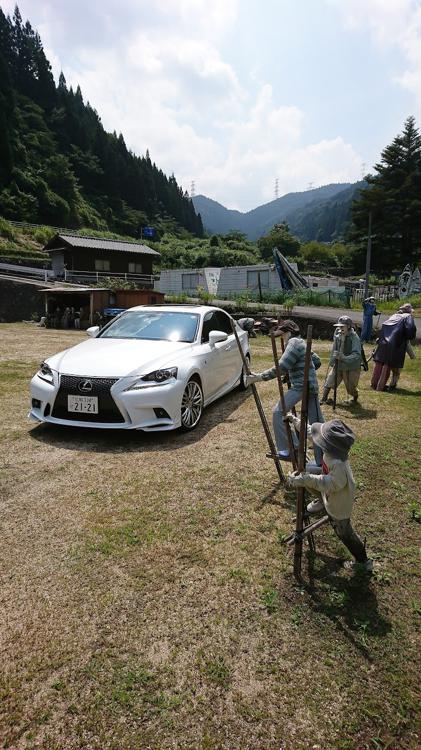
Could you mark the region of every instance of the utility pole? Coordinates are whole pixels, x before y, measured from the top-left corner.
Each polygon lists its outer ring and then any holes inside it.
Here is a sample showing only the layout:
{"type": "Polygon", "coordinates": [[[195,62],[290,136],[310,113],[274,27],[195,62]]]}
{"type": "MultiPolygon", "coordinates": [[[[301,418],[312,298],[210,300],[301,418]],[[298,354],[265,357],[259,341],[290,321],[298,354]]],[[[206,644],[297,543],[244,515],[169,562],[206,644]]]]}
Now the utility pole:
{"type": "Polygon", "coordinates": [[[371,239],[372,223],[372,211],[369,212],[368,231],[367,245],[366,262],[365,285],[364,297],[367,298],[369,291],[369,280],[371,261],[371,245],[372,237],[371,239]]]}

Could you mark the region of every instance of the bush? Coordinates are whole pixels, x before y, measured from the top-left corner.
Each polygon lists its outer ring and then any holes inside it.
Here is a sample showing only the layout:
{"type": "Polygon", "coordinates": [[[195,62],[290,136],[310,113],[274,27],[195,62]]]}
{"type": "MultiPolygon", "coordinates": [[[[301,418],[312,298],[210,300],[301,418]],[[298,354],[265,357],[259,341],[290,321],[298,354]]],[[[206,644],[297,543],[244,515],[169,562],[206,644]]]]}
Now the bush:
{"type": "Polygon", "coordinates": [[[102,288],[102,287],[112,290],[110,291],[125,290],[135,290],[138,288],[135,282],[127,281],[118,277],[101,277],[101,279],[98,283],[93,285],[102,288]]]}
{"type": "Polygon", "coordinates": [[[310,289],[302,289],[304,290],[288,291],[282,290],[262,293],[261,301],[258,294],[245,291],[237,293],[233,293],[225,298],[234,300],[238,303],[262,302],[268,304],[275,304],[282,305],[288,309],[292,309],[295,305],[302,306],[320,306],[338,308],[349,307],[349,299],[346,293],[339,293],[332,290],[325,292],[316,292],[310,289]]]}
{"type": "Polygon", "coordinates": [[[215,295],[205,290],[203,286],[198,286],[197,289],[197,295],[201,301],[205,303],[205,304],[209,304],[211,302],[215,299],[215,295]]]}
{"type": "Polygon", "coordinates": [[[55,234],[55,230],[51,228],[46,226],[42,226],[33,232],[33,237],[35,241],[42,245],[46,245],[49,241],[55,234]]]}
{"type": "Polygon", "coordinates": [[[14,227],[6,220],[0,217],[0,236],[5,238],[11,241],[17,240],[17,233],[14,227]]]}

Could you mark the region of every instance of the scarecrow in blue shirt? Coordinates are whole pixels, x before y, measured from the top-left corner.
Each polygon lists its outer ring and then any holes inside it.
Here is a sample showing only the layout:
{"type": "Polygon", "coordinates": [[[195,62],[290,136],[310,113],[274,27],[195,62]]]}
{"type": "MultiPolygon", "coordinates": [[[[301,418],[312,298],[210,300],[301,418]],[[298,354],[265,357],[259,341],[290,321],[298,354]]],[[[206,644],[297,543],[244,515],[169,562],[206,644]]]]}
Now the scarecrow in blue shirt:
{"type": "Polygon", "coordinates": [[[370,342],[372,338],[373,322],[373,316],[380,313],[376,310],[375,299],[374,297],[369,297],[364,300],[362,304],[363,308],[363,324],[361,334],[361,342],[370,342]]]}

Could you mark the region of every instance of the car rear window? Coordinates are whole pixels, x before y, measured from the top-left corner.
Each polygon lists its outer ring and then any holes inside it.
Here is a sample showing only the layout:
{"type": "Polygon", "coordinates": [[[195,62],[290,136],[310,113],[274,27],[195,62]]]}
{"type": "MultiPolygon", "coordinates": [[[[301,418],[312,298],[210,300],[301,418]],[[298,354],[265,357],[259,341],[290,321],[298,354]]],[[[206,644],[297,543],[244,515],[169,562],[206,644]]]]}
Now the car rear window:
{"type": "Polygon", "coordinates": [[[175,341],[191,343],[195,340],[199,319],[199,315],[191,313],[175,312],[133,311],[125,313],[101,331],[98,338],[115,338],[175,341]]]}

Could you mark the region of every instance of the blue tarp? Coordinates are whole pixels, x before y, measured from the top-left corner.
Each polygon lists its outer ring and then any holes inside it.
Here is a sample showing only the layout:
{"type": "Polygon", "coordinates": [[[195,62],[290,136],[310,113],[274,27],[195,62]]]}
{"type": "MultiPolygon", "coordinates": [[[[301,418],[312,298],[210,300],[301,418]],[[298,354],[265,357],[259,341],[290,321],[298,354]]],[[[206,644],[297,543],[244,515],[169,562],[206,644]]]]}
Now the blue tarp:
{"type": "Polygon", "coordinates": [[[111,308],[104,308],[103,312],[104,316],[114,317],[125,311],[125,308],[113,308],[109,307],[111,308]]]}

